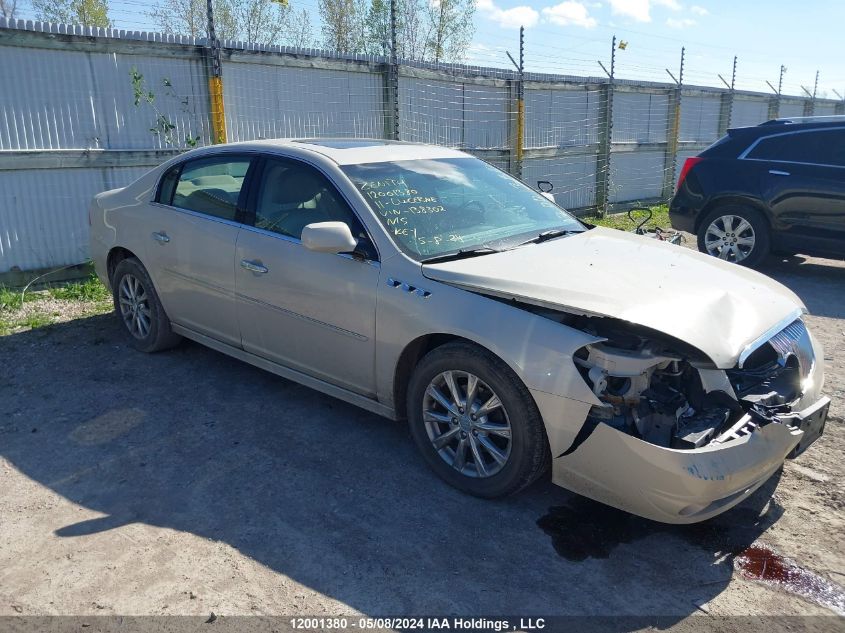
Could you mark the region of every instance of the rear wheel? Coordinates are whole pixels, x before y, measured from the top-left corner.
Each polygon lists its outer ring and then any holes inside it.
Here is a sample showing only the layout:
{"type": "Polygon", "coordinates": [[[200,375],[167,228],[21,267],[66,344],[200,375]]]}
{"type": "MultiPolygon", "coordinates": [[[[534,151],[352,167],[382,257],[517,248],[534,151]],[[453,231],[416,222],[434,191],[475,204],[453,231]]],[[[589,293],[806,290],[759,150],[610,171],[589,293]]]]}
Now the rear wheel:
{"type": "Polygon", "coordinates": [[[739,205],[727,205],[716,208],[704,218],[698,231],[698,247],[700,251],[721,259],[747,266],[755,266],[769,254],[770,248],[769,226],[766,220],[760,212],[752,208],[739,205]]]}
{"type": "Polygon", "coordinates": [[[181,337],[172,332],[170,321],[162,306],[148,273],[137,258],[128,258],[119,262],[115,270],[112,280],[114,306],[121,323],[130,336],[131,345],[140,351],[155,352],[173,347],[180,342],[181,337]]]}
{"type": "Polygon", "coordinates": [[[456,488],[477,496],[489,498],[504,496],[516,492],[529,485],[547,469],[550,461],[548,442],[541,417],[529,392],[509,367],[490,352],[469,343],[457,342],[437,348],[424,357],[416,369],[409,385],[408,404],[408,417],[412,435],[427,463],[439,476],[456,488]]]}

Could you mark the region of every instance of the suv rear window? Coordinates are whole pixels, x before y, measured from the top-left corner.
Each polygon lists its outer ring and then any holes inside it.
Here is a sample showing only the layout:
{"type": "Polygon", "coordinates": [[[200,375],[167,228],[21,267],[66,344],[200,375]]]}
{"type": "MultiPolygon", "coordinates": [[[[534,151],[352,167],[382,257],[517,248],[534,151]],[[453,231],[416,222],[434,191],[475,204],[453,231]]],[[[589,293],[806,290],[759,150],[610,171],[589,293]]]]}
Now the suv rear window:
{"type": "Polygon", "coordinates": [[[781,134],[762,138],[746,156],[751,159],[780,161],[824,165],[845,166],[845,129],[833,129],[831,130],[814,130],[781,134]]]}

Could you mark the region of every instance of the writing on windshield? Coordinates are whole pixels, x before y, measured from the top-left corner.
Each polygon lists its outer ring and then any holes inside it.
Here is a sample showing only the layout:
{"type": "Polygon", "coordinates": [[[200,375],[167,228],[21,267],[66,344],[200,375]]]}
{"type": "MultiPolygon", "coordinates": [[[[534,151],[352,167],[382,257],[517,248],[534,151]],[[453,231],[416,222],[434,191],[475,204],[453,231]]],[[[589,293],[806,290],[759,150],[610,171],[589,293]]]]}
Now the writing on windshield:
{"type": "Polygon", "coordinates": [[[456,159],[428,159],[346,166],[344,170],[353,181],[400,248],[413,255],[423,258],[510,239],[553,228],[580,230],[582,226],[563,210],[515,179],[478,159],[468,157],[456,159]]]}

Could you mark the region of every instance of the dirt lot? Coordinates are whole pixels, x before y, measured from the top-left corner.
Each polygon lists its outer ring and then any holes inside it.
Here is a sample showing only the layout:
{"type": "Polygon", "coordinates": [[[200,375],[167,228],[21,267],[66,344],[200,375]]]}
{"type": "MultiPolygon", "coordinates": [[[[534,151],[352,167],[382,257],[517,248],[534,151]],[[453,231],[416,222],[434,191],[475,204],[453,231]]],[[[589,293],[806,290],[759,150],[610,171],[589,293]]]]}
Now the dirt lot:
{"type": "MultiPolygon", "coordinates": [[[[424,467],[403,427],[188,342],[167,353],[146,356],[129,349],[113,315],[87,316],[0,338],[0,615],[35,614],[369,614],[451,613],[464,615],[535,614],[667,615],[673,623],[690,616],[845,613],[845,502],[843,464],[845,438],[845,263],[811,259],[771,263],[765,271],[795,290],[810,308],[809,324],[824,343],[828,393],[834,400],[825,436],[746,503],[711,522],[691,527],[666,527],[611,510],[543,482],[517,497],[495,503],[469,498],[445,486],[424,467]],[[796,564],[780,584],[755,581],[768,548],[796,564]]],[[[721,619],[720,630],[741,630],[742,624],[721,619]]],[[[770,629],[789,627],[789,620],[769,620],[770,629]]],[[[782,561],[767,559],[767,576],[782,561]]],[[[832,618],[823,620],[825,628],[842,623],[832,618]]]]}

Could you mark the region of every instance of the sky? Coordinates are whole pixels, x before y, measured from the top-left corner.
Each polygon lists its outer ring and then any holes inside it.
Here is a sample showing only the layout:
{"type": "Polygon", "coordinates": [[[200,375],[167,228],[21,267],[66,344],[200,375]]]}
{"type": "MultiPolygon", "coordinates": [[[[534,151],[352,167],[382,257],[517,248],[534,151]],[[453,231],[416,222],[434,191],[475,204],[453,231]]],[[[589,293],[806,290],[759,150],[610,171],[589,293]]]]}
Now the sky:
{"type": "MultiPolygon", "coordinates": [[[[737,59],[736,88],[771,93],[767,80],[777,87],[781,64],[787,68],[783,79],[783,94],[805,96],[802,85],[812,92],[817,69],[819,73],[818,97],[838,98],[836,91],[845,98],[845,54],[842,43],[842,29],[845,24],[845,0],[688,0],[476,0],[475,35],[467,55],[469,63],[486,66],[511,67],[506,52],[516,56],[519,49],[519,26],[525,26],[525,71],[593,76],[604,76],[597,59],[609,67],[612,37],[626,44],[616,50],[616,75],[623,78],[670,82],[667,67],[677,79],[682,47],[685,47],[684,85],[722,86],[719,73],[730,83],[734,55],[737,59]]],[[[154,0],[110,0],[110,12],[117,28],[136,30],[155,30],[146,14],[154,0]]],[[[290,0],[292,6],[307,8],[317,26],[317,0],[290,0]]],[[[31,6],[23,0],[21,17],[32,18],[31,6]]]]}
{"type": "Polygon", "coordinates": [[[616,76],[671,82],[666,67],[678,78],[681,50],[685,46],[684,84],[722,85],[719,74],[730,83],[734,55],[738,57],[736,88],[770,92],[766,79],[777,87],[781,64],[786,66],[783,82],[783,94],[803,95],[802,84],[812,92],[817,69],[819,73],[819,96],[837,97],[834,90],[845,97],[845,53],[841,31],[845,21],[845,0],[804,0],[800,4],[792,0],[618,0],[545,2],[510,0],[477,0],[476,35],[469,56],[479,64],[503,54],[503,47],[514,53],[518,50],[518,26],[526,26],[525,63],[527,71],[603,75],[596,59],[608,66],[613,35],[627,43],[623,50],[616,49],[616,76]]]}

